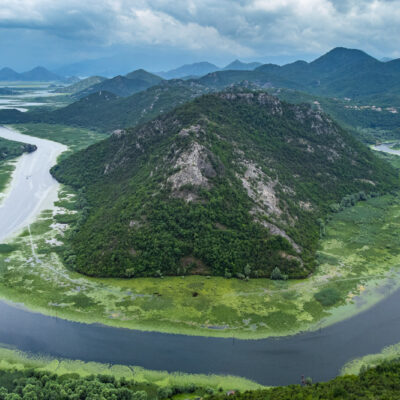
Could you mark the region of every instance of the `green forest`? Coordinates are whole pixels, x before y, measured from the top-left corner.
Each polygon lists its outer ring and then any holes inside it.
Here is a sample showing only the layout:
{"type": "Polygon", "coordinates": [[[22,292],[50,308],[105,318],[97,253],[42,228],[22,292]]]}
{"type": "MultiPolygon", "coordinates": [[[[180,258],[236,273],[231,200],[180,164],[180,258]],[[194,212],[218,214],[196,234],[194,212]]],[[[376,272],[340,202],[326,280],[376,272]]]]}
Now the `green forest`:
{"type": "Polygon", "coordinates": [[[348,400],[374,399],[385,400],[396,400],[400,398],[400,362],[397,360],[390,362],[386,362],[374,368],[368,369],[363,369],[358,376],[353,375],[338,377],[328,382],[324,382],[312,384],[312,380],[306,378],[303,386],[297,385],[293,385],[264,390],[250,391],[242,393],[238,393],[232,396],[220,395],[210,396],[210,400],[220,400],[224,399],[239,400],[329,400],[333,399],[348,400]]]}

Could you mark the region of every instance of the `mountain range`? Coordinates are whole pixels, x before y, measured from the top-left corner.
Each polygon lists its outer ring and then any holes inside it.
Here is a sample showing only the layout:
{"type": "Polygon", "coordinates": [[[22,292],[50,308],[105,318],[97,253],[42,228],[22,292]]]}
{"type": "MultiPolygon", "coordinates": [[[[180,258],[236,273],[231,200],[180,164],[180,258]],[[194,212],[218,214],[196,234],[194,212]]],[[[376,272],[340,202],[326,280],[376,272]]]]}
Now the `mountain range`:
{"type": "Polygon", "coordinates": [[[219,71],[211,73],[199,79],[199,83],[219,89],[244,80],[256,83],[263,87],[281,87],[299,90],[320,95],[356,98],[363,98],[379,94],[387,93],[400,95],[400,59],[384,62],[378,60],[359,50],[340,48],[336,48],[310,63],[303,61],[298,61],[282,66],[271,64],[265,64],[252,71],[219,71]]]}
{"type": "MultiPolygon", "coordinates": [[[[309,102],[315,101],[312,96],[341,97],[350,97],[374,104],[384,102],[386,107],[400,104],[400,60],[381,62],[359,50],[337,48],[310,63],[300,61],[282,66],[270,64],[263,65],[252,71],[246,70],[229,70],[213,72],[197,79],[163,81],[160,77],[142,70],[134,71],[126,75],[108,79],[95,77],[84,80],[63,90],[70,90],[79,101],[50,113],[46,111],[22,113],[14,110],[0,110],[0,123],[8,123],[34,121],[52,122],[78,125],[108,131],[129,127],[148,120],[202,94],[218,91],[233,85],[241,85],[256,88],[286,88],[303,91],[302,95],[290,95],[289,98],[297,97],[309,102]],[[308,92],[311,96],[306,97],[308,92]]],[[[361,121],[364,127],[375,127],[368,122],[371,118],[364,122],[360,120],[368,111],[361,113],[343,107],[329,107],[329,112],[350,125],[356,125],[361,121]]],[[[387,117],[370,110],[375,116],[374,121],[380,120],[387,126],[387,117]]],[[[392,124],[396,122],[396,114],[391,114],[392,124]]]]}

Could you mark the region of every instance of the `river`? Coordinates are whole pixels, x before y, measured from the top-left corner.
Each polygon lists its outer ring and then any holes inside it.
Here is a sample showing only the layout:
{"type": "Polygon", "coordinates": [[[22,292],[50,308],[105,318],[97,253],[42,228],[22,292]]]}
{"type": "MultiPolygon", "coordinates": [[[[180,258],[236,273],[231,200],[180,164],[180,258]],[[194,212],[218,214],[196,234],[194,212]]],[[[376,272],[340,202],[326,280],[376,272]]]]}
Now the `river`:
{"type": "Polygon", "coordinates": [[[33,222],[40,212],[51,207],[54,202],[57,198],[58,187],[58,183],[51,175],[49,171],[51,167],[55,164],[58,156],[68,148],[65,145],[47,140],[25,135],[8,128],[0,127],[0,137],[7,139],[36,145],[37,149],[35,152],[23,155],[18,159],[6,197],[0,203],[0,242],[16,233],[22,228],[26,227],[29,223],[33,222]]]}
{"type": "MultiPolygon", "coordinates": [[[[82,324],[34,313],[4,302],[0,302],[0,342],[34,354],[43,354],[49,356],[100,362],[142,366],[147,369],[199,373],[231,374],[245,377],[266,385],[281,385],[300,383],[301,375],[310,376],[315,381],[323,381],[335,377],[343,365],[351,359],[380,351],[383,347],[400,342],[400,290],[371,308],[351,318],[321,330],[282,338],[272,338],[260,340],[240,340],[177,335],[152,332],[144,332],[93,324],[82,324]]],[[[48,172],[63,146],[53,142],[27,136],[2,128],[0,136],[38,145],[38,150],[34,153],[22,156],[19,160],[10,190],[3,204],[0,219],[0,238],[8,237],[30,221],[56,198],[57,185],[48,172]],[[4,217],[9,223],[2,223],[4,217]],[[18,221],[13,223],[15,217],[18,221]]]]}
{"type": "Polygon", "coordinates": [[[385,143],[380,145],[374,146],[373,147],[374,150],[391,154],[398,155],[400,156],[400,150],[396,150],[391,148],[392,145],[393,147],[393,143],[385,143]]]}

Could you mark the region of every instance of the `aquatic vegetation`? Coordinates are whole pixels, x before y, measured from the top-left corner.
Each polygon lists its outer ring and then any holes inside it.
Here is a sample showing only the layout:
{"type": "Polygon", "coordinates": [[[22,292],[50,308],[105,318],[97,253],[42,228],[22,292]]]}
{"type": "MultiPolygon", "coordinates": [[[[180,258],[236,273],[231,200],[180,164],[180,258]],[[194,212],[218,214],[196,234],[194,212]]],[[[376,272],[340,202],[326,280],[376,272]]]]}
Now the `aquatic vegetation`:
{"type": "Polygon", "coordinates": [[[363,371],[367,368],[373,368],[382,363],[382,362],[396,360],[400,359],[400,343],[399,343],[383,348],[380,353],[366,355],[366,356],[354,359],[345,364],[341,370],[341,375],[347,375],[352,374],[356,375],[363,371]]]}
{"type": "Polygon", "coordinates": [[[151,384],[160,387],[187,386],[191,385],[197,387],[211,388],[214,390],[221,388],[224,390],[252,390],[262,388],[262,386],[250,380],[244,378],[226,375],[211,375],[179,373],[169,373],[165,371],[159,371],[147,370],[141,367],[112,364],[105,364],[93,362],[86,362],[78,360],[59,359],[41,356],[35,356],[10,348],[0,346],[0,371],[14,370],[21,371],[31,369],[37,372],[47,372],[60,376],[68,374],[73,374],[83,378],[95,375],[100,375],[129,380],[133,381],[140,384],[151,384]]]}
{"type": "Polygon", "coordinates": [[[304,280],[291,281],[263,279],[244,280],[202,276],[127,279],[109,279],[90,278],[69,270],[63,265],[58,254],[62,251],[69,227],[65,222],[75,217],[78,206],[75,194],[65,187],[59,192],[60,199],[55,210],[42,213],[39,219],[20,235],[9,242],[11,252],[0,252],[0,296],[46,314],[88,323],[99,322],[110,325],[136,329],[210,336],[246,338],[258,338],[295,333],[303,330],[319,328],[353,315],[379,301],[400,286],[400,250],[398,245],[400,220],[400,198],[391,195],[371,199],[333,215],[326,227],[326,233],[321,241],[318,256],[319,267],[314,275],[304,280]],[[315,298],[316,294],[327,290],[340,296],[334,305],[323,304],[315,298]]]}
{"type": "Polygon", "coordinates": [[[67,145],[69,149],[60,156],[60,160],[68,157],[72,153],[88,147],[89,146],[107,137],[108,135],[90,130],[71,126],[53,124],[37,123],[28,123],[26,124],[18,124],[12,125],[12,128],[24,134],[54,141],[67,145]]]}

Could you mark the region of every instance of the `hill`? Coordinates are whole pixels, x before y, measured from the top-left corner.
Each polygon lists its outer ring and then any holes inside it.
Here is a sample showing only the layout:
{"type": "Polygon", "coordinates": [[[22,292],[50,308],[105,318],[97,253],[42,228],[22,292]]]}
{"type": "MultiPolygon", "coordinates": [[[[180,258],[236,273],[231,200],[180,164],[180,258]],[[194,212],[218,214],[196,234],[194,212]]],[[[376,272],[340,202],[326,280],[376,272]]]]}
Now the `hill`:
{"type": "MultiPolygon", "coordinates": [[[[318,219],[325,216],[333,202],[340,202],[344,196],[361,192],[383,192],[397,185],[397,173],[323,114],[306,105],[291,105],[263,92],[231,91],[225,93],[205,95],[163,116],[125,132],[117,132],[108,139],[68,158],[53,169],[53,174],[59,181],[81,189],[88,204],[65,254],[66,263],[81,272],[98,276],[152,276],[186,274],[202,274],[269,277],[275,268],[292,278],[306,277],[314,268],[314,257],[320,230],[318,219]]],[[[353,199],[364,198],[365,194],[357,194],[353,199]]]]}
{"type": "Polygon", "coordinates": [[[150,85],[153,86],[161,82],[162,78],[159,76],[146,71],[143,69],[139,69],[134,71],[133,71],[125,75],[126,78],[134,80],[140,80],[144,82],[146,82],[150,85]]]}
{"type": "Polygon", "coordinates": [[[239,60],[235,60],[223,68],[223,70],[253,70],[256,68],[261,66],[262,64],[263,63],[256,62],[246,63],[242,62],[239,60]]]}
{"type": "Polygon", "coordinates": [[[19,80],[20,76],[20,74],[10,68],[6,67],[0,70],[0,81],[15,81],[19,80]]]}
{"type": "Polygon", "coordinates": [[[0,81],[31,81],[42,82],[63,81],[64,78],[47,70],[46,68],[42,67],[37,67],[29,71],[21,73],[17,73],[17,72],[9,68],[3,68],[0,72],[0,81]]]}
{"type": "Polygon", "coordinates": [[[166,79],[175,79],[184,78],[190,76],[195,76],[199,77],[218,70],[221,69],[215,65],[208,62],[197,62],[199,63],[187,64],[182,66],[178,68],[171,70],[167,72],[161,72],[159,75],[166,79]]]}
{"type": "Polygon", "coordinates": [[[207,88],[197,83],[176,80],[172,81],[163,81],[159,84],[148,89],[134,94],[128,97],[119,97],[108,91],[95,92],[65,107],[52,111],[41,110],[22,113],[16,110],[0,110],[0,123],[6,124],[34,122],[41,122],[77,126],[93,129],[104,132],[111,132],[117,129],[124,129],[150,120],[180,105],[208,92],[207,88]]]}
{"type": "Polygon", "coordinates": [[[108,132],[118,129],[123,129],[137,125],[141,123],[146,122],[198,96],[207,92],[208,89],[198,84],[185,83],[184,81],[166,81],[158,85],[125,98],[120,98],[111,93],[105,91],[92,94],[64,108],[59,109],[47,114],[46,118],[49,122],[80,126],[93,128],[101,131],[108,132]]]}
{"type": "Polygon", "coordinates": [[[133,72],[132,72],[125,76],[117,76],[113,78],[105,80],[89,87],[77,93],[75,97],[82,98],[94,93],[104,91],[110,92],[121,97],[126,97],[138,92],[142,91],[161,82],[162,78],[142,70],[138,70],[133,72]]]}
{"type": "Polygon", "coordinates": [[[73,83],[73,84],[56,90],[56,92],[61,93],[67,93],[74,94],[82,91],[92,86],[100,83],[106,81],[104,80],[108,79],[100,76],[93,76],[77,81],[79,82],[73,83]]]}
{"type": "Polygon", "coordinates": [[[51,82],[52,81],[61,81],[64,79],[63,78],[56,74],[47,70],[46,68],[40,66],[28,71],[21,74],[20,73],[21,79],[19,80],[26,81],[51,82]]]}

